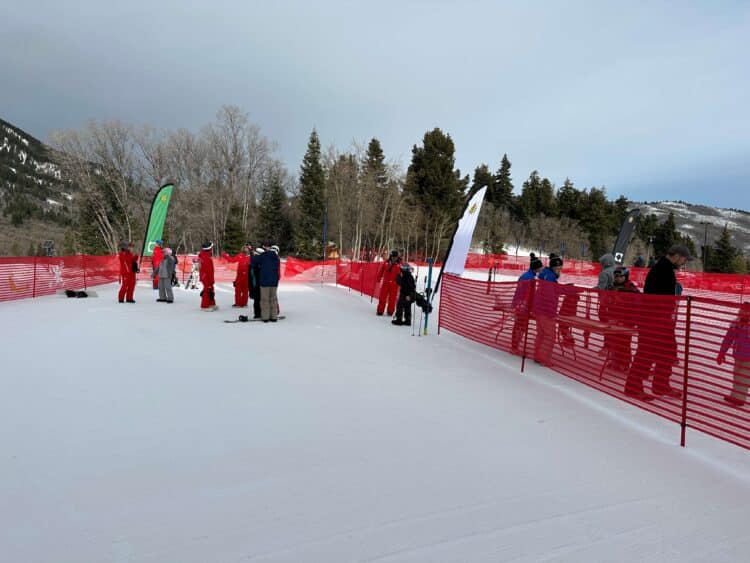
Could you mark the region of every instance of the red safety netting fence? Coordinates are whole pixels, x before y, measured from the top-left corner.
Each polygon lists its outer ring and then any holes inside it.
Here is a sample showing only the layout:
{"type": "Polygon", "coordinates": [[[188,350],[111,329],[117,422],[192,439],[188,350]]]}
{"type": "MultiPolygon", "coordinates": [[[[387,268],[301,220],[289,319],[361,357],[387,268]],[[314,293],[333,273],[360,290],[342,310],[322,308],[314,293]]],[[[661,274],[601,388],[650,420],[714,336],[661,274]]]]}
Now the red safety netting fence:
{"type": "MultiPolygon", "coordinates": [[[[378,297],[382,283],[382,273],[385,267],[386,263],[382,262],[345,262],[341,261],[337,264],[336,271],[336,283],[347,287],[353,291],[358,292],[362,295],[367,295],[373,297],[378,297]]],[[[421,280],[427,273],[429,268],[426,263],[413,262],[409,262],[413,269],[415,280],[421,280]]],[[[433,285],[435,281],[433,278],[433,285]]]]}
{"type": "MultiPolygon", "coordinates": [[[[691,295],[740,302],[750,297],[750,275],[706,273],[681,270],[676,273],[678,281],[682,286],[685,293],[691,295]]],[[[517,256],[490,254],[468,254],[465,268],[491,270],[499,274],[518,276],[529,267],[529,256],[517,256]]],[[[572,259],[565,259],[561,280],[585,287],[594,287],[601,269],[601,264],[572,259]]],[[[642,287],[649,270],[644,268],[629,267],[631,279],[642,287]]],[[[547,257],[542,257],[543,263],[547,264],[547,257]]]]}
{"type": "MultiPolygon", "coordinates": [[[[28,298],[50,295],[63,290],[79,290],[119,281],[119,258],[115,255],[100,256],[84,255],[61,257],[0,257],[0,301],[28,298]]],[[[307,261],[290,257],[281,262],[281,279],[286,282],[304,282],[335,283],[337,264],[336,260],[322,261],[307,261]]],[[[214,258],[215,282],[230,282],[235,279],[237,265],[222,258],[214,258]]],[[[193,275],[198,276],[196,268],[197,255],[179,255],[177,266],[178,277],[183,284],[193,275]]],[[[137,277],[140,280],[150,280],[152,272],[150,258],[144,258],[141,264],[141,270],[137,277]]]]}
{"type": "Polygon", "coordinates": [[[99,256],[76,255],[61,257],[0,257],[0,301],[35,297],[52,294],[65,289],[81,289],[118,280],[119,274],[119,263],[116,256],[99,256]]]}
{"type": "Polygon", "coordinates": [[[439,329],[446,329],[478,342],[520,356],[522,372],[528,357],[563,375],[681,425],[684,445],[684,428],[691,428],[750,449],[750,406],[743,406],[750,383],[750,308],[743,308],[736,303],[700,297],[671,297],[596,290],[540,281],[492,283],[446,275],[443,280],[438,318],[439,329]]]}

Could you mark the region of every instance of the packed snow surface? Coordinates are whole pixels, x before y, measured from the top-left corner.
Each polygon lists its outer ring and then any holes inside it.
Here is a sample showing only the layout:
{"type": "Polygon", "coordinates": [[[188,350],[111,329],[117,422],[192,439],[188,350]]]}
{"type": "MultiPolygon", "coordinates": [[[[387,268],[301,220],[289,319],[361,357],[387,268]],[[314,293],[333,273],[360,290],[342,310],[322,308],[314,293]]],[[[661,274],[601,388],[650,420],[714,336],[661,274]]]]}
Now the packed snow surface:
{"type": "Polygon", "coordinates": [[[750,508],[750,455],[744,450],[689,431],[687,449],[678,447],[678,427],[532,364],[520,375],[519,359],[448,334],[412,337],[410,327],[393,327],[388,317],[377,317],[369,298],[332,286],[289,284],[280,287],[280,305],[286,319],[274,324],[221,322],[248,311],[231,309],[231,286],[219,287],[219,312],[200,312],[197,293],[177,290],[175,304],[154,303],[155,292],[141,283],[136,292],[136,304],[117,304],[115,285],[98,288],[98,298],[70,299],[56,296],[0,304],[0,337],[3,353],[0,437],[0,548],[4,562],[432,562],[569,561],[723,562],[748,560],[750,508]]]}

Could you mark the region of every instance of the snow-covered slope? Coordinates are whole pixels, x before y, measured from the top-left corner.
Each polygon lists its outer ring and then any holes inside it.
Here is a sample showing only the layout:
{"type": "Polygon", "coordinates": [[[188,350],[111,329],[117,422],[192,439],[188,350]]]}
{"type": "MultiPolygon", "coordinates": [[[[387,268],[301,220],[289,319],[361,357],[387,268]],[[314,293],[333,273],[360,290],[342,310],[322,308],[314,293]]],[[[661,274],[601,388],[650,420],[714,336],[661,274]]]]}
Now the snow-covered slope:
{"type": "Polygon", "coordinates": [[[750,457],[746,451],[690,432],[688,450],[677,446],[678,428],[533,365],[520,376],[518,359],[474,344],[448,333],[419,337],[375,314],[369,300],[340,287],[286,284],[281,287],[280,304],[287,319],[275,324],[221,322],[242,312],[231,308],[231,287],[220,286],[218,313],[199,312],[197,294],[178,291],[175,305],[155,304],[152,290],[139,285],[134,305],[116,303],[114,286],[100,288],[98,299],[45,298],[0,304],[0,338],[3,343],[0,441],[3,445],[0,466],[0,543],[5,561],[104,562],[325,562],[676,561],[746,561],[750,506],[750,457]]]}
{"type": "Polygon", "coordinates": [[[642,215],[654,214],[662,221],[671,211],[674,215],[676,227],[682,234],[691,236],[696,244],[696,248],[700,248],[706,238],[709,245],[714,244],[726,224],[732,237],[733,245],[743,250],[747,256],[750,251],[750,212],[737,209],[727,209],[698,205],[689,204],[684,202],[665,201],[656,203],[633,203],[634,207],[640,207],[642,215]]]}

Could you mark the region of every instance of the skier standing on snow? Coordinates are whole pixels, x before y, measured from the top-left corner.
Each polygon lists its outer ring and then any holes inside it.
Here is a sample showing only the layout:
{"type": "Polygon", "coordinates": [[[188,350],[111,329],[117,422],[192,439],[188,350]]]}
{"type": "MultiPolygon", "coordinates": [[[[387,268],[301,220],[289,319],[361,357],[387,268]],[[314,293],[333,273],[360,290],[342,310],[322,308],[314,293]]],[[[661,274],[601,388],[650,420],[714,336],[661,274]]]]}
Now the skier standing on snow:
{"type": "Polygon", "coordinates": [[[200,268],[200,280],[203,286],[201,293],[201,310],[206,311],[214,311],[218,309],[215,300],[214,283],[214,268],[212,254],[213,243],[208,241],[203,244],[198,256],[200,268]]]}
{"type": "Polygon", "coordinates": [[[260,287],[261,317],[264,323],[269,322],[276,322],[278,313],[278,304],[277,293],[280,275],[280,260],[278,254],[278,246],[272,245],[269,250],[263,253],[260,257],[260,287]]]}
{"type": "Polygon", "coordinates": [[[132,253],[133,246],[133,242],[123,242],[120,246],[121,249],[119,253],[121,286],[118,295],[118,302],[123,303],[126,299],[128,303],[135,303],[134,298],[134,290],[136,282],[137,264],[137,260],[138,256],[132,253]]]}
{"type": "Polygon", "coordinates": [[[240,253],[233,257],[229,256],[226,252],[222,253],[222,257],[229,262],[233,263],[237,263],[236,277],[233,283],[235,290],[235,298],[233,307],[247,307],[248,302],[250,255],[252,248],[248,245],[244,245],[240,253]]]}
{"type": "Polygon", "coordinates": [[[152,254],[152,269],[153,285],[153,289],[158,289],[158,276],[157,272],[163,257],[163,249],[162,251],[163,240],[159,239],[155,241],[155,245],[152,254]]]}
{"type": "Polygon", "coordinates": [[[158,267],[153,274],[154,280],[158,282],[159,297],[156,302],[173,303],[172,279],[175,274],[176,259],[173,257],[171,248],[164,248],[163,255],[158,267]]]}
{"type": "Polygon", "coordinates": [[[392,320],[392,324],[397,325],[412,325],[411,312],[411,307],[416,297],[416,283],[408,263],[404,262],[400,266],[400,271],[396,278],[396,283],[400,289],[396,311],[396,318],[392,320]]]}
{"type": "Polygon", "coordinates": [[[387,307],[388,316],[394,315],[399,288],[396,282],[396,277],[400,274],[400,269],[399,265],[401,261],[397,250],[392,250],[389,257],[388,261],[382,264],[378,272],[377,280],[382,282],[379,299],[377,307],[377,315],[382,316],[387,307]]]}
{"type": "Polygon", "coordinates": [[[262,245],[259,244],[256,248],[254,254],[251,259],[250,266],[250,278],[251,294],[253,301],[254,319],[261,319],[261,307],[260,284],[260,264],[261,258],[265,250],[262,245]]]}

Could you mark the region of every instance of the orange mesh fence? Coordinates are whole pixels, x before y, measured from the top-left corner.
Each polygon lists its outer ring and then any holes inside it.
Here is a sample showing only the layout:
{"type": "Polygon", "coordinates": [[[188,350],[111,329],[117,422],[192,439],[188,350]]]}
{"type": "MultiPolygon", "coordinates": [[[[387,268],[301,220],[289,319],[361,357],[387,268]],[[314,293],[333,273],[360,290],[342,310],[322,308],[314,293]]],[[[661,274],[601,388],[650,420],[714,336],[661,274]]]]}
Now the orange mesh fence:
{"type": "Polygon", "coordinates": [[[378,274],[384,262],[340,262],[337,267],[336,274],[336,283],[347,287],[353,291],[358,292],[362,295],[367,295],[372,297],[377,295],[380,284],[378,278],[378,274]]]}
{"type": "Polygon", "coordinates": [[[63,257],[0,257],[0,301],[35,297],[53,294],[59,291],[69,289],[80,290],[88,287],[119,280],[119,264],[115,256],[97,256],[75,255],[63,257]]]}
{"type": "MultiPolygon", "coordinates": [[[[119,281],[119,260],[117,255],[96,256],[88,255],[74,255],[62,257],[0,257],[0,302],[9,300],[36,297],[53,294],[62,290],[78,290],[119,281]]],[[[336,261],[305,261],[290,257],[281,261],[281,280],[287,282],[295,281],[304,282],[336,283],[336,261]]],[[[193,273],[197,279],[198,273],[196,267],[197,255],[178,255],[176,269],[180,282],[185,283],[193,273]]],[[[214,258],[215,282],[230,282],[235,280],[237,264],[220,258],[214,258]]],[[[144,257],[140,263],[140,271],[136,278],[141,281],[150,281],[153,271],[150,257],[144,257]]]]}
{"type": "Polygon", "coordinates": [[[446,275],[443,281],[438,319],[439,326],[478,342],[521,357],[521,371],[527,359],[533,360],[563,375],[681,425],[683,429],[692,428],[745,448],[750,448],[750,407],[745,406],[750,376],[750,306],[743,308],[736,303],[699,297],[672,297],[597,290],[540,281],[492,283],[446,275]]]}

